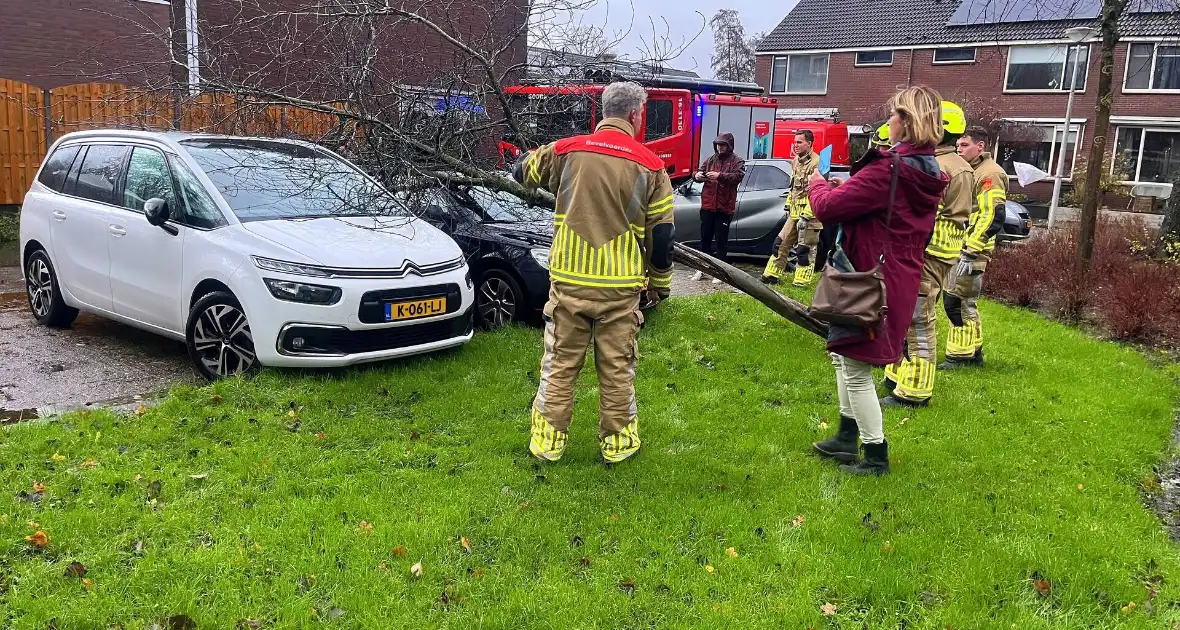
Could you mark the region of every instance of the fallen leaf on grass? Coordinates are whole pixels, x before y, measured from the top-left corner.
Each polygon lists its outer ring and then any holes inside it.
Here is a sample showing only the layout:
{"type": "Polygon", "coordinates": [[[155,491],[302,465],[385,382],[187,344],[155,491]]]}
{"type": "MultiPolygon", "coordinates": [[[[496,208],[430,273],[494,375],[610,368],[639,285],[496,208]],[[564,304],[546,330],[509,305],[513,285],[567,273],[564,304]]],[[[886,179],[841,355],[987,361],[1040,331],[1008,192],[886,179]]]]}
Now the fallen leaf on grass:
{"type": "Polygon", "coordinates": [[[485,574],[485,570],[482,568],[478,568],[474,569],[470,568],[468,570],[468,576],[475,579],[482,578],[485,574]]]}
{"type": "Polygon", "coordinates": [[[339,608],[333,608],[328,612],[327,616],[329,620],[336,619],[342,617],[346,614],[345,611],[339,608]]]}
{"type": "Polygon", "coordinates": [[[818,429],[822,431],[827,429],[828,425],[826,421],[821,421],[818,426],[818,429]]]}
{"type": "Polygon", "coordinates": [[[38,530],[33,534],[24,538],[28,543],[31,546],[38,549],[43,549],[48,546],[49,540],[48,536],[44,531],[38,530]]]}
{"type": "Polygon", "coordinates": [[[708,573],[712,574],[715,572],[715,568],[711,565],[707,564],[703,567],[708,573]]]}
{"type": "Polygon", "coordinates": [[[619,516],[618,514],[613,514],[610,516],[610,520],[613,521],[618,521],[620,517],[619,516]]]}
{"type": "Polygon", "coordinates": [[[1132,601],[1125,606],[1120,609],[1123,614],[1130,614],[1136,606],[1136,602],[1132,601]]]}
{"type": "Polygon", "coordinates": [[[393,547],[392,552],[393,556],[398,558],[402,558],[406,556],[408,552],[407,548],[403,546],[398,546],[394,548],[393,547]]]}
{"type": "Polygon", "coordinates": [[[82,468],[93,468],[98,466],[99,462],[93,459],[86,459],[81,465],[82,468]]]}
{"type": "Polygon", "coordinates": [[[236,626],[237,630],[255,630],[261,628],[261,621],[250,619],[242,619],[237,622],[236,626]]]}
{"type": "Polygon", "coordinates": [[[805,515],[797,515],[791,522],[792,527],[796,527],[797,528],[804,524],[805,520],[805,515]]]}
{"type": "Polygon", "coordinates": [[[375,528],[372,524],[367,521],[361,521],[359,525],[361,532],[367,535],[374,532],[375,528]]]}
{"type": "Polygon", "coordinates": [[[381,570],[387,570],[389,569],[389,565],[388,563],[383,561],[384,562],[379,563],[378,568],[381,570]]]}
{"type": "Polygon", "coordinates": [[[288,411],[287,416],[290,418],[294,418],[298,415],[294,409],[292,409],[288,411]]]}
{"type": "Polygon", "coordinates": [[[93,590],[93,581],[88,578],[82,578],[81,582],[88,591],[93,590]]]}
{"type": "Polygon", "coordinates": [[[1082,484],[1078,484],[1077,487],[1078,490],[1084,490],[1084,485],[1082,484]]]}
{"type": "Polygon", "coordinates": [[[136,416],[142,416],[147,413],[148,410],[146,406],[142,405],[139,405],[134,412],[136,416]]]}
{"type": "Polygon", "coordinates": [[[726,554],[731,558],[737,558],[739,555],[734,547],[730,547],[726,549],[726,554]]]}
{"type": "Polygon", "coordinates": [[[315,436],[317,440],[321,441],[327,439],[327,435],[323,432],[319,432],[315,436]]]}
{"type": "Polygon", "coordinates": [[[904,425],[909,421],[909,417],[904,417],[899,421],[899,425],[904,425]]]}
{"type": "Polygon", "coordinates": [[[830,603],[825,603],[819,608],[824,616],[834,616],[837,612],[837,605],[830,603]]]}
{"type": "Polygon", "coordinates": [[[894,548],[893,542],[887,540],[883,545],[883,551],[886,553],[891,553],[894,548]]]}
{"type": "Polygon", "coordinates": [[[423,566],[421,560],[410,567],[410,573],[412,577],[416,578],[420,578],[423,576],[424,572],[423,566]]]}
{"type": "Polygon", "coordinates": [[[86,575],[88,571],[87,567],[80,562],[74,561],[69,564],[65,570],[64,577],[82,577],[86,575]]]}
{"type": "Polygon", "coordinates": [[[1051,593],[1051,585],[1049,581],[1041,578],[1035,578],[1033,581],[1033,586],[1039,596],[1044,597],[1048,597],[1051,593]]]}
{"type": "Polygon", "coordinates": [[[63,456],[56,452],[55,454],[51,456],[52,461],[59,463],[66,461],[67,457],[63,456]]]}
{"type": "Polygon", "coordinates": [[[223,397],[222,396],[218,394],[214,394],[211,398],[211,402],[215,404],[221,403],[223,401],[223,397]]]}
{"type": "Polygon", "coordinates": [[[195,474],[189,475],[189,478],[195,480],[201,480],[205,479],[209,477],[209,473],[203,473],[201,474],[195,474]]]}
{"type": "Polygon", "coordinates": [[[38,482],[33,482],[32,487],[33,493],[37,493],[37,494],[45,492],[45,484],[38,482]]]}
{"type": "Polygon", "coordinates": [[[580,566],[583,568],[588,568],[591,563],[591,558],[583,556],[579,562],[580,566]]]}
{"type": "Polygon", "coordinates": [[[460,541],[462,546],[468,554],[472,554],[472,549],[469,540],[465,537],[461,537],[460,541]]]}
{"type": "Polygon", "coordinates": [[[133,479],[133,481],[138,482],[142,480],[143,479],[142,475],[138,474],[137,473],[133,479]]]}
{"type": "Polygon", "coordinates": [[[623,592],[629,596],[633,596],[636,590],[636,586],[635,582],[633,578],[626,578],[619,583],[619,587],[623,592]]]}

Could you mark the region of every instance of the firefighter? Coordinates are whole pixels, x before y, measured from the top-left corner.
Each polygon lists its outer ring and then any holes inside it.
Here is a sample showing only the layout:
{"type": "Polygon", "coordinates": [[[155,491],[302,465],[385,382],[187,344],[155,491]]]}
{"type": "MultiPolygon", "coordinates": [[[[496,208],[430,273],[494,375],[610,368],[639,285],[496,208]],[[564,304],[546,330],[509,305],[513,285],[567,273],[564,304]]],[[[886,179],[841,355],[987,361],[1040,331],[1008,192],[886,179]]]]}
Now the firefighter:
{"type": "Polygon", "coordinates": [[[647,92],[634,82],[611,83],[601,95],[604,117],[592,134],[563,139],[536,150],[516,165],[513,176],[527,188],[543,188],[556,195],[555,236],[549,257],[550,297],[544,308],[544,348],[538,389],[531,411],[530,453],[542,461],[557,461],[564,453],[573,410],[574,387],[592,342],[599,383],[599,437],[603,461],[614,464],[634,455],[640,447],[634,380],[638,350],[637,335],[643,323],[639,296],[646,286],[665,299],[671,287],[673,236],[673,190],[662,161],[633,136],[641,123],[647,92]]]}
{"type": "Polygon", "coordinates": [[[1008,175],[986,150],[990,135],[985,128],[973,126],[958,141],[959,154],[974,168],[974,203],[970,223],[959,260],[953,269],[948,291],[944,298],[945,308],[952,327],[947,343],[945,360],[938,369],[952,369],[968,366],[983,366],[983,335],[981,322],[975,299],[980,295],[983,276],[996,242],[996,236],[1003,228],[1008,175]]]}
{"type": "Polygon", "coordinates": [[[940,200],[933,233],[926,248],[919,292],[902,359],[886,368],[886,386],[893,391],[881,400],[884,407],[903,405],[917,406],[927,405],[933,394],[937,352],[937,314],[940,298],[949,289],[948,277],[959,259],[971,214],[974,183],[973,169],[957,152],[956,144],[966,128],[966,119],[962,109],[955,103],[942,100],[943,139],[934,154],[940,168],[949,180],[940,200]]]}
{"type": "Polygon", "coordinates": [[[768,262],[761,279],[765,284],[778,284],[783,273],[793,271],[793,285],[806,286],[813,280],[815,272],[810,256],[818,241],[823,224],[814,218],[808,197],[808,180],[818,166],[818,157],[813,150],[814,134],[809,130],[800,130],[795,134],[794,143],[795,157],[792,162],[792,180],[786,203],[787,219],[776,242],[776,253],[768,262]]]}

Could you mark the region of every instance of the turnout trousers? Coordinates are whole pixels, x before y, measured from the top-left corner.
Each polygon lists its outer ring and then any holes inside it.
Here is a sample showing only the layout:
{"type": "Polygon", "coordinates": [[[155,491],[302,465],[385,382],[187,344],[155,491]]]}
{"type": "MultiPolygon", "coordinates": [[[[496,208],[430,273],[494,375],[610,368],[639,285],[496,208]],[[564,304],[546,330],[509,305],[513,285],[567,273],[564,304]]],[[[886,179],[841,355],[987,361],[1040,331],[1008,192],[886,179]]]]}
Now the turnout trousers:
{"type": "Polygon", "coordinates": [[[628,290],[591,288],[553,282],[551,286],[549,299],[544,308],[544,349],[537,393],[532,407],[530,451],[538,458],[555,461],[562,456],[572,418],[576,383],[592,343],[599,386],[599,439],[604,459],[608,462],[622,461],[639,450],[640,444],[634,381],[638,356],[638,333],[643,323],[643,315],[639,309],[640,293],[628,290]]]}
{"type": "Polygon", "coordinates": [[[947,289],[954,263],[927,255],[925,259],[917,303],[907,336],[906,347],[907,351],[901,361],[886,368],[886,378],[895,383],[894,396],[907,401],[917,403],[929,400],[933,394],[938,345],[937,340],[937,310],[940,298],[947,289]]]}

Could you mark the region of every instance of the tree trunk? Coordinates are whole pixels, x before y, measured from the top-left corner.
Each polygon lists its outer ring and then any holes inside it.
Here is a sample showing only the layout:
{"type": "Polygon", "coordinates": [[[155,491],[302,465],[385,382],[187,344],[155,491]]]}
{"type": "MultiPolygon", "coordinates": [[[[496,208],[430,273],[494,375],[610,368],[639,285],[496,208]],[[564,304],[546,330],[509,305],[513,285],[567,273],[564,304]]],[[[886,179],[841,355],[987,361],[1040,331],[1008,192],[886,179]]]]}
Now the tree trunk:
{"type": "Polygon", "coordinates": [[[717,259],[677,243],[674,250],[674,262],[692,268],[719,279],[753,297],[789,321],[825,339],[827,338],[828,329],[827,325],[810,316],[805,305],[783,295],[763,284],[757,279],[741,270],[717,259]]]}
{"type": "MultiPolygon", "coordinates": [[[[1079,278],[1085,278],[1089,272],[1099,209],[1102,201],[1101,181],[1103,173],[1104,156],[1107,150],[1107,136],[1110,131],[1110,115],[1114,97],[1113,86],[1114,54],[1118,39],[1117,24],[1125,10],[1128,0],[1104,0],[1101,15],[1101,44],[1100,67],[1095,122],[1092,132],[1093,141],[1088,154],[1075,265],[1079,278]]],[[[1069,121],[1065,123],[1065,139],[1068,137],[1069,121]]]]}

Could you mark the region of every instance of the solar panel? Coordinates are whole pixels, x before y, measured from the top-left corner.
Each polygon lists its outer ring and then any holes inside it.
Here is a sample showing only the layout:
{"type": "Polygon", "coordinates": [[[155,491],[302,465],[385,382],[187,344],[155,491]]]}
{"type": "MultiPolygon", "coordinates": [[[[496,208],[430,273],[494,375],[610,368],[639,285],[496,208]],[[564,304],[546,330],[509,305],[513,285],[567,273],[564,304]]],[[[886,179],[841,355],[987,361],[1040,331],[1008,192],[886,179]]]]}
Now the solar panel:
{"type": "MultiPolygon", "coordinates": [[[[1098,18],[1102,5],[1102,0],[964,0],[947,23],[948,26],[984,25],[1006,23],[1090,19],[1098,18]]],[[[1151,3],[1156,0],[1135,0],[1138,2],[1151,3]]]]}

